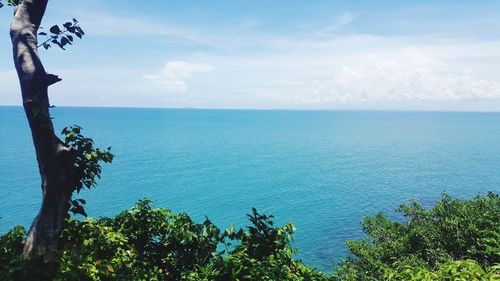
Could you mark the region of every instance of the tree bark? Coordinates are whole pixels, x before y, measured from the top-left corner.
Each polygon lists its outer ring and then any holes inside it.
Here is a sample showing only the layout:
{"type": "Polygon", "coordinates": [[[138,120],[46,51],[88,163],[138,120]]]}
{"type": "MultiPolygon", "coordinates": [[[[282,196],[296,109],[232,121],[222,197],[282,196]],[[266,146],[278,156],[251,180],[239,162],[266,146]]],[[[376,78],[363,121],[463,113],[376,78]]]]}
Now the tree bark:
{"type": "Polygon", "coordinates": [[[73,152],[55,135],[53,125],[49,113],[48,86],[52,83],[55,76],[47,74],[38,55],[37,42],[37,32],[45,12],[48,0],[25,0],[16,7],[10,31],[13,48],[13,57],[21,88],[23,105],[31,131],[41,178],[41,185],[43,198],[41,208],[31,226],[24,249],[23,256],[27,258],[46,254],[57,248],[60,234],[69,208],[69,201],[75,186],[72,176],[73,162],[73,152]]]}

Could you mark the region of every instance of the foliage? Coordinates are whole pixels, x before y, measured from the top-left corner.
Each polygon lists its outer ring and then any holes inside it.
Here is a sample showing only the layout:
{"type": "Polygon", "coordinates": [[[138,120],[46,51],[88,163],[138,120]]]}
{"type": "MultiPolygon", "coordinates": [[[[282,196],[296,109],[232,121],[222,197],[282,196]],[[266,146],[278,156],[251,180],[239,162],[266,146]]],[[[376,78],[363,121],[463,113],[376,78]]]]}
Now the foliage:
{"type": "MultiPolygon", "coordinates": [[[[38,33],[38,36],[45,36],[46,40],[37,46],[39,47],[43,46],[45,49],[49,49],[53,43],[65,51],[65,45],[72,45],[74,39],[73,35],[74,35],[81,39],[85,33],[82,28],[81,28],[77,19],[73,18],[72,21],[68,21],[63,24],[63,28],[59,27],[59,25],[54,25],[49,29],[49,33],[42,31],[38,33]]],[[[41,26],[40,29],[44,29],[41,26]]]]}
{"type": "Polygon", "coordinates": [[[78,220],[70,217],[62,234],[59,249],[39,260],[20,260],[26,233],[23,227],[16,227],[0,238],[0,280],[178,280],[182,281],[215,280],[239,280],[243,281],[264,280],[309,280],[313,281],[356,280],[500,280],[499,250],[500,200],[498,195],[490,193],[487,197],[478,196],[471,200],[453,199],[445,194],[430,211],[415,202],[401,206],[398,210],[406,217],[406,221],[391,221],[383,214],[365,218],[362,225],[368,237],[360,241],[348,241],[351,255],[336,268],[333,276],[328,276],[296,260],[297,249],[292,247],[294,227],[290,224],[274,226],[273,217],[261,214],[255,209],[247,216],[251,224],[244,229],[236,229],[233,225],[223,232],[208,219],[196,224],[186,213],[175,214],[166,209],[153,208],[150,200],[140,200],[130,209],[110,218],[78,220]]]}
{"type": "MultiPolygon", "coordinates": [[[[64,143],[71,148],[75,155],[73,166],[73,178],[76,179],[75,186],[75,190],[78,194],[82,188],[90,188],[95,187],[97,178],[99,179],[102,171],[101,162],[107,163],[111,163],[114,157],[111,151],[111,146],[104,150],[94,147],[94,143],[93,139],[81,135],[82,127],[75,125],[74,126],[66,127],[62,130],[62,133],[65,137],[64,143]]],[[[70,211],[75,214],[87,215],[84,210],[85,200],[81,199],[72,199],[70,203],[71,203],[70,211]]]]}
{"type": "Polygon", "coordinates": [[[141,200],[131,209],[121,213],[114,218],[88,219],[81,221],[70,218],[61,236],[60,249],[48,256],[42,262],[56,264],[57,268],[52,271],[37,272],[36,269],[44,268],[44,264],[32,266],[17,258],[22,251],[23,243],[26,233],[22,227],[17,227],[0,239],[0,246],[2,250],[0,273],[1,280],[165,280],[182,280],[186,281],[203,280],[329,280],[325,275],[306,266],[292,257],[294,252],[290,245],[293,236],[293,225],[274,227],[270,216],[261,215],[254,209],[249,216],[251,223],[245,230],[232,227],[223,232],[207,219],[202,223],[194,223],[186,213],[175,214],[166,209],[154,209],[150,200],[141,200]]]}
{"type": "Polygon", "coordinates": [[[293,239],[294,226],[290,224],[280,227],[273,227],[272,216],[261,215],[254,209],[252,209],[252,214],[247,215],[252,225],[247,227],[246,231],[241,230],[235,231],[234,227],[230,227],[224,234],[227,238],[240,242],[224,259],[220,257],[216,259],[216,263],[211,263],[200,268],[182,279],[191,281],[200,280],[314,280],[328,280],[328,277],[322,273],[305,265],[301,262],[293,259],[293,254],[297,254],[297,250],[289,246],[293,239]]]}
{"type": "MultiPolygon", "coordinates": [[[[22,0],[8,0],[6,1],[8,6],[16,6],[20,4],[22,0]]],[[[0,1],[0,7],[1,9],[4,5],[1,0],[0,1]]]]}
{"type": "Polygon", "coordinates": [[[473,260],[465,260],[463,261],[452,261],[441,264],[434,271],[430,271],[428,268],[422,267],[413,267],[405,264],[397,265],[395,269],[391,268],[387,268],[384,273],[384,280],[402,280],[420,280],[424,281],[445,280],[465,281],[482,280],[500,280],[500,265],[491,266],[486,270],[477,262],[473,260]]]}
{"type": "Polygon", "coordinates": [[[0,280],[8,280],[15,274],[12,270],[16,270],[16,266],[18,262],[19,256],[22,252],[24,245],[23,243],[27,233],[22,225],[15,227],[6,234],[0,237],[0,280]]]}
{"type": "Polygon", "coordinates": [[[360,241],[347,241],[350,256],[336,268],[335,279],[342,280],[462,280],[445,277],[455,274],[469,280],[489,280],[487,276],[494,275],[499,278],[497,265],[500,261],[500,199],[498,195],[490,193],[486,197],[478,196],[471,200],[452,199],[449,195],[444,195],[434,208],[427,210],[415,202],[408,205],[403,205],[398,209],[406,218],[404,222],[390,221],[383,213],[363,219],[363,228],[368,237],[360,241]]]}
{"type": "Polygon", "coordinates": [[[74,163],[74,168],[75,177],[79,181],[76,187],[76,191],[78,192],[85,187],[89,189],[96,186],[96,178],[100,178],[102,170],[99,162],[111,163],[113,159],[113,155],[111,152],[111,146],[104,150],[94,147],[94,143],[93,139],[83,136],[81,133],[82,127],[75,125],[74,126],[66,127],[62,130],[62,133],[65,137],[64,143],[70,147],[77,154],[74,163]]]}

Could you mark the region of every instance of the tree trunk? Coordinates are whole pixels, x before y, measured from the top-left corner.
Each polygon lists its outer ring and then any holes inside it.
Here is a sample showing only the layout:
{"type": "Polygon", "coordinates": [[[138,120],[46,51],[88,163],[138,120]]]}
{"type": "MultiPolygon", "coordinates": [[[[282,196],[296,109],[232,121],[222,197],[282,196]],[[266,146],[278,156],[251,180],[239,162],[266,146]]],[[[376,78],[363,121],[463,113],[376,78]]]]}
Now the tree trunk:
{"type": "Polygon", "coordinates": [[[15,10],[14,18],[11,25],[10,33],[13,46],[13,53],[14,61],[21,87],[23,105],[31,131],[40,173],[43,198],[41,208],[30,229],[23,253],[24,258],[30,258],[35,256],[44,255],[57,248],[60,234],[69,208],[69,201],[75,185],[72,179],[73,153],[55,134],[49,112],[48,86],[53,83],[56,76],[47,74],[38,55],[37,44],[37,32],[44,14],[48,0],[24,0],[15,10]]]}

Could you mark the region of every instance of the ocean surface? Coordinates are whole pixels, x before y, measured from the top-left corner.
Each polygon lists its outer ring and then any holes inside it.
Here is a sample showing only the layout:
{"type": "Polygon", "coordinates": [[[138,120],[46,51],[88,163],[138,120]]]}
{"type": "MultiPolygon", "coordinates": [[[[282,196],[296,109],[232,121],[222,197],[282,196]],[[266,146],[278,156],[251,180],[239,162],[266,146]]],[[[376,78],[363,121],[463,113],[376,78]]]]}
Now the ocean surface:
{"type": "MultiPolygon", "coordinates": [[[[384,211],[394,218],[401,218],[393,211],[402,203],[414,199],[429,207],[445,192],[465,199],[491,191],[500,192],[500,113],[381,112],[343,111],[276,111],[165,109],[85,108],[60,107],[52,111],[57,132],[67,125],[77,124],[103,148],[111,145],[116,156],[114,163],[105,167],[97,189],[81,194],[87,201],[87,209],[90,217],[111,216],[131,206],[136,200],[146,197],[154,200],[156,206],[187,212],[200,222],[206,215],[223,230],[230,225],[246,226],[246,215],[254,206],[263,213],[274,214],[278,223],[293,222],[297,228],[295,245],[300,248],[299,258],[323,271],[330,271],[334,263],[346,256],[345,240],[363,238],[360,222],[364,216],[384,211]]],[[[41,197],[40,182],[30,132],[21,107],[0,107],[0,234],[18,224],[29,225],[38,210],[41,197]]]]}

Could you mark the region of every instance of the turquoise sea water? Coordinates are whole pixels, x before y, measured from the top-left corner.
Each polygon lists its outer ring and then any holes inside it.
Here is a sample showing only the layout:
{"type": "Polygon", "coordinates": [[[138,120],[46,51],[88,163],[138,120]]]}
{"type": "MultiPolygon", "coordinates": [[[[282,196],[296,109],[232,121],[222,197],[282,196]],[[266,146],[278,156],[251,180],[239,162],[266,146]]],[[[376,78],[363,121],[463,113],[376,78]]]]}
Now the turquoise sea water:
{"type": "MultiPolygon", "coordinates": [[[[94,108],[54,108],[53,114],[58,132],[66,125],[78,124],[103,147],[111,145],[116,156],[114,163],[106,167],[97,189],[82,195],[88,202],[88,212],[91,216],[112,215],[131,206],[137,199],[145,197],[153,199],[156,205],[178,211],[186,211],[199,221],[206,215],[223,229],[232,223],[243,227],[246,222],[245,215],[253,207],[275,216],[279,223],[293,222],[297,227],[296,244],[301,250],[299,257],[309,264],[329,272],[333,263],[346,255],[344,240],[362,237],[360,222],[363,217],[384,210],[395,216],[393,210],[413,197],[429,207],[444,191],[459,197],[470,197],[488,191],[500,192],[500,113],[370,112],[296,111],[130,109],[94,108]]],[[[21,107],[0,107],[0,234],[18,224],[28,225],[37,212],[41,196],[39,178],[29,129],[21,107]]]]}

